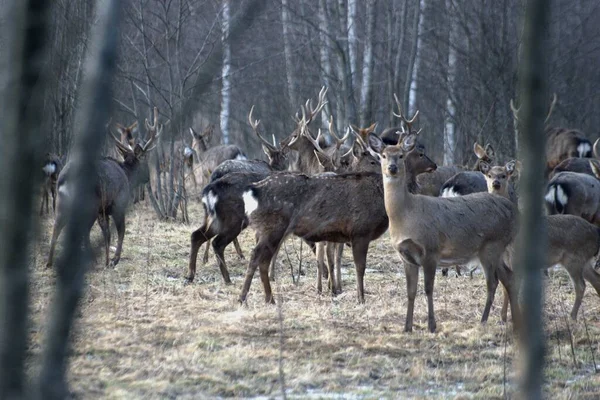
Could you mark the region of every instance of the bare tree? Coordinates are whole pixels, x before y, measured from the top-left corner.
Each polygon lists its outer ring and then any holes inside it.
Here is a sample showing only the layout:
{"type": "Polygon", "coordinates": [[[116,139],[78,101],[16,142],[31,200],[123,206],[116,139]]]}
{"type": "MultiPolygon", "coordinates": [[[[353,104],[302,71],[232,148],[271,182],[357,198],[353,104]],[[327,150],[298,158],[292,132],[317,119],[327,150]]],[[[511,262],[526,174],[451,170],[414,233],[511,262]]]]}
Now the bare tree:
{"type": "Polygon", "coordinates": [[[223,62],[221,75],[222,85],[222,92],[220,124],[222,136],[222,142],[228,145],[230,133],[229,130],[229,125],[231,101],[231,79],[230,75],[231,69],[231,48],[229,40],[229,28],[231,17],[230,4],[230,0],[223,0],[223,3],[221,19],[221,24],[223,48],[223,62]]]}

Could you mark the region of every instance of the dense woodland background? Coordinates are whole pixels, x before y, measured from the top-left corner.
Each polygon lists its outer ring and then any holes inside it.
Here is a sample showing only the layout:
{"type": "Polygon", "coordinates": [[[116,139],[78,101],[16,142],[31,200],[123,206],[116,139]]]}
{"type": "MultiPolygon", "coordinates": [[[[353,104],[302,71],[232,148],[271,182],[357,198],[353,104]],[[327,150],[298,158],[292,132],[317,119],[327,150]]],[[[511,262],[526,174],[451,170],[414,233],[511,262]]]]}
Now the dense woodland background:
{"type": "MultiPolygon", "coordinates": [[[[423,139],[437,163],[468,163],[473,140],[492,143],[502,158],[515,157],[515,136],[509,101],[515,97],[524,8],[523,0],[488,0],[474,1],[440,0],[274,0],[245,33],[242,41],[227,42],[227,21],[235,15],[245,0],[126,0],[120,38],[120,56],[114,99],[114,121],[128,123],[148,117],[154,104],[160,108],[163,121],[171,120],[163,136],[188,139],[187,126],[199,129],[213,123],[221,141],[238,144],[252,156],[259,156],[259,146],[247,124],[247,114],[253,103],[266,133],[283,139],[295,128],[291,117],[308,97],[315,98],[321,86],[329,86],[327,114],[332,113],[339,131],[349,123],[365,126],[376,120],[379,131],[398,122],[392,117],[393,93],[397,93],[407,111],[419,110],[423,139]],[[208,93],[193,99],[198,70],[219,41],[224,41],[222,77],[214,80],[208,93]]],[[[550,28],[547,37],[551,51],[548,67],[552,92],[556,92],[559,100],[549,123],[580,129],[594,140],[600,121],[600,67],[600,3],[594,0],[553,0],[550,28]]],[[[61,155],[68,152],[82,74],[82,62],[88,42],[88,33],[95,20],[93,0],[58,0],[54,2],[51,35],[53,49],[49,63],[52,81],[45,100],[46,136],[50,147],[61,155]]]]}

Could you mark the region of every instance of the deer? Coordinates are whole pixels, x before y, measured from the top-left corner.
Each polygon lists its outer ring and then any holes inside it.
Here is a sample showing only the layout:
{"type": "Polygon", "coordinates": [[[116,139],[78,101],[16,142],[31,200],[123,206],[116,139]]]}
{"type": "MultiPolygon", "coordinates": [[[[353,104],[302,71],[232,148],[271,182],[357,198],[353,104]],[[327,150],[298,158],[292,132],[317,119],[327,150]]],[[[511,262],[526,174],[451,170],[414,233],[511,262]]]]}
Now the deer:
{"type": "MultiPolygon", "coordinates": [[[[136,170],[136,172],[131,182],[131,189],[133,193],[133,203],[136,203],[145,199],[145,185],[150,183],[150,173],[148,164],[146,161],[142,161],[136,170]]],[[[119,134],[120,139],[120,143],[133,149],[136,146],[137,140],[134,133],[138,131],[138,122],[136,121],[128,126],[123,125],[119,123],[115,123],[115,128],[119,134]]]]}
{"type": "Polygon", "coordinates": [[[197,255],[200,248],[206,241],[207,244],[203,262],[208,263],[209,244],[212,239],[212,246],[225,284],[231,284],[231,280],[224,258],[224,251],[227,245],[233,241],[238,256],[243,260],[244,256],[238,241],[237,237],[246,226],[247,222],[243,213],[237,212],[244,207],[238,196],[239,189],[250,183],[261,180],[276,171],[280,171],[286,169],[286,150],[284,146],[269,143],[259,132],[260,121],[253,118],[254,105],[252,106],[248,116],[248,122],[254,133],[262,143],[262,148],[270,162],[267,163],[261,160],[226,160],[217,167],[211,175],[210,182],[203,190],[201,196],[205,218],[202,225],[192,233],[190,257],[186,282],[192,283],[196,273],[197,255]],[[216,214],[215,205],[216,200],[220,198],[218,214],[220,218],[218,223],[214,223],[216,214]]]}
{"type": "MultiPolygon", "coordinates": [[[[546,215],[548,239],[547,263],[543,266],[544,270],[554,265],[560,265],[567,271],[574,285],[576,296],[570,315],[571,319],[576,320],[585,290],[585,281],[590,282],[600,297],[600,275],[594,268],[594,262],[600,251],[600,228],[578,216],[566,214],[546,215]]],[[[510,177],[516,169],[516,162],[512,161],[503,166],[482,166],[482,171],[485,175],[489,192],[509,199],[514,202],[515,200],[510,191],[510,177]]],[[[501,315],[503,321],[507,321],[508,299],[505,294],[501,315]]]]}
{"type": "Polygon", "coordinates": [[[484,148],[475,141],[473,149],[477,159],[471,171],[463,171],[459,172],[443,184],[440,190],[440,197],[452,197],[464,195],[477,192],[483,192],[487,190],[485,178],[480,170],[481,163],[492,163],[496,158],[494,148],[488,143],[484,148]]]}
{"type": "MultiPolygon", "coordinates": [[[[557,96],[554,92],[548,112],[544,121],[546,137],[546,158],[547,162],[545,176],[549,177],[554,168],[563,161],[569,158],[588,158],[592,157],[592,145],[583,132],[574,129],[559,127],[552,127],[547,124],[551,116],[557,102],[557,96]]],[[[518,127],[520,123],[519,114],[520,108],[515,107],[513,100],[511,98],[510,106],[513,116],[513,121],[516,133],[518,131],[518,127]]]]}
{"type": "Polygon", "coordinates": [[[545,198],[546,207],[548,214],[570,214],[579,216],[592,223],[600,227],[600,160],[589,159],[589,164],[594,176],[587,175],[589,174],[566,171],[557,173],[548,183],[545,198]]]}
{"type": "MultiPolygon", "coordinates": [[[[552,171],[549,176],[550,181],[557,173],[566,171],[584,173],[589,175],[594,176],[594,174],[591,168],[588,158],[571,157],[564,160],[557,165],[552,171]]],[[[593,155],[595,159],[600,159],[600,138],[595,141],[593,148],[593,155]]]]}
{"type": "Polygon", "coordinates": [[[191,127],[188,129],[192,138],[192,148],[194,156],[194,164],[193,171],[195,187],[202,187],[210,180],[210,175],[216,168],[220,164],[224,161],[229,159],[246,160],[247,158],[245,154],[237,145],[229,144],[219,145],[212,147],[208,147],[207,142],[212,135],[214,130],[211,125],[200,134],[191,127]]]}
{"type": "MultiPolygon", "coordinates": [[[[123,158],[123,162],[109,157],[105,157],[97,161],[96,187],[93,202],[86,204],[77,204],[78,207],[86,207],[87,213],[87,219],[78,222],[85,224],[87,233],[87,246],[91,247],[89,236],[92,227],[97,220],[103,234],[105,247],[106,266],[116,266],[120,260],[125,232],[125,214],[130,198],[130,183],[134,177],[143,156],[155,147],[154,143],[162,132],[162,125],[158,126],[155,124],[149,139],[143,144],[136,144],[134,149],[129,145],[124,144],[111,133],[118,151],[123,158]],[[115,253],[111,261],[109,256],[110,244],[110,232],[109,219],[111,215],[116,226],[118,237],[118,241],[115,253]]],[[[72,173],[72,163],[67,163],[59,175],[57,184],[58,192],[56,217],[53,229],[48,258],[46,266],[52,268],[55,249],[60,234],[66,223],[68,207],[75,206],[76,199],[72,198],[72,187],[70,181],[72,173]]]]}
{"type": "MultiPolygon", "coordinates": [[[[272,175],[261,181],[248,186],[242,194],[244,209],[250,225],[256,232],[257,242],[251,256],[239,301],[245,303],[254,274],[259,269],[266,303],[274,303],[268,275],[268,266],[277,249],[286,236],[293,234],[311,242],[322,242],[351,243],[357,279],[357,301],[364,304],[364,276],[369,243],[378,238],[388,229],[388,219],[384,206],[381,174],[377,172],[354,172],[356,173],[328,174],[311,176],[297,173],[281,173],[272,175]],[[340,207],[338,202],[340,198],[346,199],[344,207],[340,207]]],[[[410,171],[422,157],[420,153],[416,152],[410,154],[406,161],[410,171]]]]}
{"type": "MultiPolygon", "coordinates": [[[[390,239],[393,246],[401,254],[399,246],[405,239],[410,239],[422,246],[424,252],[419,258],[420,264],[405,263],[405,269],[408,301],[404,332],[411,332],[413,328],[414,301],[416,297],[419,267],[423,268],[428,307],[428,330],[435,333],[436,327],[433,299],[433,290],[437,265],[464,263],[476,259],[482,264],[486,276],[487,296],[485,307],[481,319],[482,323],[487,321],[499,279],[509,294],[512,315],[518,316],[518,306],[512,284],[512,272],[503,262],[503,254],[506,248],[513,240],[517,232],[515,221],[517,216],[517,209],[508,199],[488,193],[475,193],[464,196],[447,198],[433,197],[410,193],[406,184],[407,168],[406,157],[415,148],[416,138],[412,132],[405,132],[400,138],[398,145],[385,147],[381,155],[385,209],[389,218],[390,239]]],[[[513,328],[517,329],[517,317],[513,328]]]]}
{"type": "Polygon", "coordinates": [[[52,198],[52,209],[54,213],[56,210],[56,188],[58,177],[63,167],[63,163],[60,157],[53,153],[46,153],[44,164],[42,170],[44,174],[44,179],[42,185],[42,198],[40,208],[40,215],[44,215],[44,204],[47,215],[49,212],[49,192],[52,198]]]}

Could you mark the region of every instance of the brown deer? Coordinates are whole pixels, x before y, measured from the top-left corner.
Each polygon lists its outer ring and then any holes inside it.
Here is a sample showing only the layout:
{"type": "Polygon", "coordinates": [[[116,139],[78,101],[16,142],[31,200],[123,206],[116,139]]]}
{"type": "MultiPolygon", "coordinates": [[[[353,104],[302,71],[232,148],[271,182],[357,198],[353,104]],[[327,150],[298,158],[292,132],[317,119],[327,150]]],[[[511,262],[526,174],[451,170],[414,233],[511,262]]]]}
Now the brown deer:
{"type": "MultiPolygon", "coordinates": [[[[576,298],[571,313],[571,318],[575,321],[582,301],[585,289],[585,281],[589,282],[600,296],[600,276],[594,268],[594,262],[600,250],[600,229],[592,224],[577,216],[571,215],[550,215],[546,217],[548,234],[547,264],[542,267],[546,268],[556,265],[561,265],[568,273],[575,287],[576,298]]],[[[482,168],[485,172],[489,192],[515,201],[510,192],[510,177],[517,168],[515,161],[511,161],[504,166],[486,167],[482,168]]],[[[507,321],[508,299],[505,294],[501,315],[503,321],[507,321]]]]}
{"type": "MultiPolygon", "coordinates": [[[[130,181],[130,185],[133,195],[133,202],[136,203],[145,199],[145,185],[150,183],[150,173],[148,164],[146,160],[140,160],[139,166],[137,168],[135,174],[130,181]]],[[[133,149],[139,140],[135,137],[135,133],[138,132],[137,125],[138,127],[138,122],[136,121],[129,126],[125,126],[115,122],[115,126],[120,138],[120,143],[133,149]]]]}
{"type": "MultiPolygon", "coordinates": [[[[547,163],[545,176],[548,177],[555,167],[559,165],[564,160],[575,157],[580,158],[588,158],[592,157],[592,145],[583,132],[575,129],[556,127],[551,127],[546,124],[546,157],[547,163]]],[[[518,127],[520,122],[519,115],[520,108],[516,108],[511,99],[510,106],[512,112],[515,132],[518,132],[518,127]]],[[[547,124],[551,116],[557,101],[557,97],[555,92],[546,117],[544,123],[547,124]]]]}
{"type": "Polygon", "coordinates": [[[207,243],[203,261],[205,264],[208,260],[209,244],[212,239],[212,245],[220,271],[226,284],[230,284],[231,280],[226,265],[224,257],[224,250],[232,241],[240,258],[244,259],[243,253],[237,239],[240,232],[246,227],[247,223],[243,210],[243,203],[241,199],[241,190],[249,184],[263,179],[272,173],[286,168],[286,162],[285,147],[275,144],[271,144],[262,137],[258,128],[261,120],[254,120],[252,116],[253,110],[252,106],[248,116],[249,125],[262,143],[263,150],[269,159],[269,163],[259,160],[226,160],[217,167],[211,175],[210,182],[202,191],[202,200],[205,218],[203,224],[192,233],[190,257],[186,279],[189,283],[193,282],[196,273],[197,255],[202,244],[207,243]],[[216,219],[218,214],[220,219],[216,219]]]}
{"type": "Polygon", "coordinates": [[[64,164],[58,155],[51,153],[46,153],[43,169],[44,177],[42,185],[42,198],[40,208],[40,215],[43,215],[44,211],[44,206],[45,204],[46,214],[49,212],[49,192],[52,198],[52,209],[54,213],[56,210],[56,187],[59,175],[64,164]]]}
{"type": "MultiPolygon", "coordinates": [[[[460,197],[444,198],[424,196],[410,193],[406,184],[407,168],[406,158],[415,145],[416,139],[414,134],[406,133],[400,138],[398,146],[387,146],[382,153],[383,186],[386,211],[390,221],[390,235],[393,246],[400,252],[399,246],[405,239],[411,239],[423,247],[423,253],[419,260],[424,272],[425,290],[428,302],[428,329],[434,333],[436,326],[433,303],[433,290],[437,265],[464,263],[476,259],[480,261],[484,269],[488,291],[486,303],[482,317],[482,322],[487,321],[499,279],[510,294],[512,315],[518,315],[518,307],[512,286],[512,271],[504,265],[502,257],[507,246],[515,238],[517,209],[510,201],[502,197],[487,193],[476,193],[460,197]]],[[[414,303],[417,290],[419,265],[408,262],[405,267],[408,297],[408,302],[405,331],[412,331],[414,303]]],[[[515,318],[515,327],[519,318],[515,318]]]]}
{"type": "Polygon", "coordinates": [[[480,170],[481,163],[492,163],[495,159],[495,152],[493,148],[489,143],[484,148],[475,141],[473,149],[476,156],[476,161],[471,171],[461,171],[452,177],[442,185],[439,195],[442,197],[454,197],[479,192],[485,192],[487,188],[485,179],[480,170]]]}
{"type": "MultiPolygon", "coordinates": [[[[245,211],[251,225],[256,232],[258,242],[253,251],[239,302],[245,302],[255,272],[258,267],[265,294],[265,301],[272,304],[273,300],[268,274],[269,263],[281,242],[287,235],[292,234],[313,242],[322,242],[351,243],[357,279],[357,297],[359,302],[364,302],[364,274],[369,243],[379,237],[387,230],[388,221],[383,202],[382,179],[380,173],[365,172],[361,173],[332,174],[312,176],[294,173],[278,173],[251,185],[244,190],[243,197],[245,211]],[[345,199],[344,207],[339,207],[339,199],[345,199]]],[[[409,171],[423,158],[419,152],[408,154],[407,163],[409,171]]]]}
{"type": "MultiPolygon", "coordinates": [[[[595,176],[591,168],[588,158],[572,157],[564,160],[555,167],[549,176],[550,181],[557,173],[566,171],[584,173],[593,176],[595,176]]],[[[595,141],[593,148],[593,154],[595,159],[600,159],[600,138],[595,141]]]]}
{"type": "Polygon", "coordinates": [[[86,220],[79,222],[85,224],[88,233],[87,242],[89,247],[89,233],[96,219],[104,235],[106,264],[114,266],[119,262],[125,233],[125,215],[130,196],[130,181],[134,176],[139,166],[140,160],[147,152],[154,148],[153,144],[160,135],[163,126],[155,126],[150,138],[144,145],[136,144],[133,149],[112,135],[118,150],[123,158],[122,163],[108,156],[98,161],[94,201],[89,204],[75,204],[76,199],[71,198],[72,192],[70,181],[71,169],[72,164],[67,163],[58,178],[58,196],[56,217],[53,229],[47,266],[52,267],[55,249],[58,238],[66,222],[67,208],[73,206],[84,207],[88,210],[86,220]],[[109,215],[113,218],[118,234],[118,242],[114,257],[109,263],[110,236],[109,215]]]}

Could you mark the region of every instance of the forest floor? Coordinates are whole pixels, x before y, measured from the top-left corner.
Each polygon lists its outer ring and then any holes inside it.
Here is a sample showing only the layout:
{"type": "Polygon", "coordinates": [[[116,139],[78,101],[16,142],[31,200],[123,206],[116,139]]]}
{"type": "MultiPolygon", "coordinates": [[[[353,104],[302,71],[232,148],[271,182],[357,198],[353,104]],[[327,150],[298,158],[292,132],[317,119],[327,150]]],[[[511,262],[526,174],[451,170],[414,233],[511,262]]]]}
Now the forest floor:
{"type": "MultiPolygon", "coordinates": [[[[274,290],[278,305],[265,305],[261,282],[256,275],[245,307],[237,303],[247,263],[239,259],[231,245],[225,252],[233,285],[224,285],[212,253],[208,265],[201,265],[202,247],[194,284],[184,284],[189,254],[189,234],[199,226],[203,212],[197,203],[190,207],[191,225],[158,221],[148,205],[136,205],[128,216],[122,259],[116,269],[103,268],[103,253],[98,251],[98,264],[87,276],[87,288],[78,314],[69,369],[69,379],[74,398],[143,399],[251,398],[258,399],[281,398],[283,389],[289,399],[436,398],[514,398],[518,386],[519,352],[510,327],[501,323],[499,314],[503,293],[499,290],[487,325],[479,324],[486,291],[483,275],[444,277],[438,272],[434,296],[438,332],[428,333],[426,302],[421,279],[415,310],[414,333],[403,333],[407,299],[403,266],[390,246],[388,234],[371,244],[365,281],[367,304],[357,305],[354,270],[349,250],[344,251],[343,293],[335,297],[316,294],[316,265],[310,250],[297,239],[289,238],[280,254],[274,290]],[[297,272],[300,259],[308,272],[293,284],[290,268],[297,272]]],[[[547,335],[546,398],[600,398],[600,379],[594,364],[600,369],[600,300],[589,284],[577,322],[572,324],[568,317],[574,298],[573,286],[564,270],[552,270],[546,284],[544,309],[547,335]]],[[[54,270],[44,269],[53,217],[43,219],[32,272],[32,321],[29,366],[36,372],[55,278],[54,270]]],[[[241,245],[248,260],[255,238],[250,229],[242,233],[241,245]]],[[[100,230],[95,225],[92,236],[99,243],[100,230]]]]}

